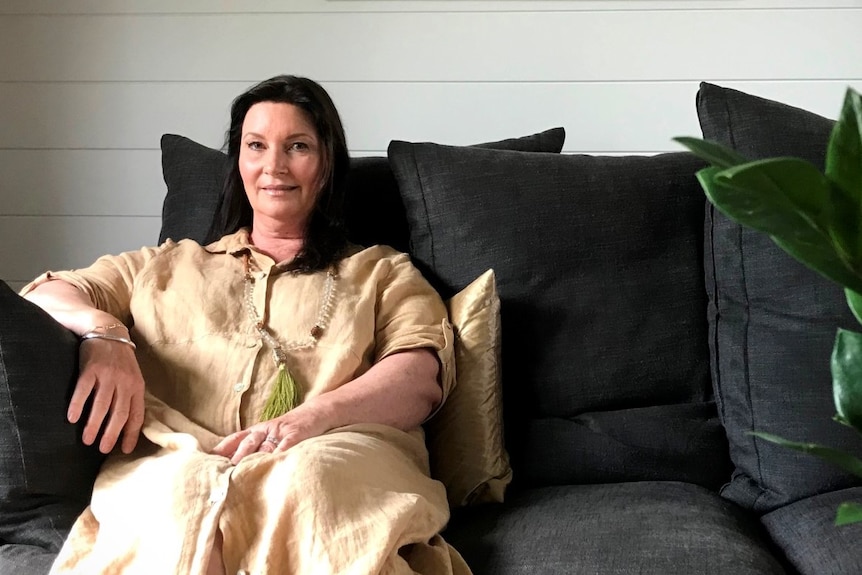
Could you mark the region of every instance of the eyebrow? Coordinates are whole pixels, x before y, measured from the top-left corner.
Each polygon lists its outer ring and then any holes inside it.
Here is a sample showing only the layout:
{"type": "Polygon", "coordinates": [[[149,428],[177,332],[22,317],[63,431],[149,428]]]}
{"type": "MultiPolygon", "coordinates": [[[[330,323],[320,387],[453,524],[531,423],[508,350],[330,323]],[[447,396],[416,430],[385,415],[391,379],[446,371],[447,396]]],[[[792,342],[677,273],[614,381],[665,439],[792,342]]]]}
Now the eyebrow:
{"type": "MultiPolygon", "coordinates": [[[[303,132],[297,132],[299,133],[290,134],[284,139],[288,140],[293,139],[301,137],[313,138],[312,134],[308,134],[303,132]]],[[[263,135],[256,132],[247,132],[242,135],[243,138],[250,136],[263,139],[267,139],[263,135]]]]}

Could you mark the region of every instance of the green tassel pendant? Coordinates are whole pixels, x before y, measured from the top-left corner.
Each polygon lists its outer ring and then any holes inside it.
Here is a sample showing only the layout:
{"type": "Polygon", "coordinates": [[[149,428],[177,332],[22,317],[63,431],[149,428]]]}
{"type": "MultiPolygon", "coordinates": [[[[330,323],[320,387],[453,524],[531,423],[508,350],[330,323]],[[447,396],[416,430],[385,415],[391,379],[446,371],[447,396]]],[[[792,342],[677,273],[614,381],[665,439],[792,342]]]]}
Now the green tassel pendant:
{"type": "Polygon", "coordinates": [[[284,363],[279,363],[274,389],[265,406],[262,414],[260,420],[265,421],[273,419],[295,408],[300,402],[300,391],[296,382],[284,363]]]}

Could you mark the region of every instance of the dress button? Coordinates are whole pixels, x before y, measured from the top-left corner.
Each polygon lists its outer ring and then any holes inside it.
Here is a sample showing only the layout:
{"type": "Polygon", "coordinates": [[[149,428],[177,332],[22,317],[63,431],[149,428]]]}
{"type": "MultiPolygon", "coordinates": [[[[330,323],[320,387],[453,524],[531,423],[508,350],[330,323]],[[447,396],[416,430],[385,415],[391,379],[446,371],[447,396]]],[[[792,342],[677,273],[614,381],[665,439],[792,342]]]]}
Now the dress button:
{"type": "Polygon", "coordinates": [[[233,390],[237,393],[244,391],[245,387],[245,386],[242,382],[238,382],[233,386],[233,390]]]}

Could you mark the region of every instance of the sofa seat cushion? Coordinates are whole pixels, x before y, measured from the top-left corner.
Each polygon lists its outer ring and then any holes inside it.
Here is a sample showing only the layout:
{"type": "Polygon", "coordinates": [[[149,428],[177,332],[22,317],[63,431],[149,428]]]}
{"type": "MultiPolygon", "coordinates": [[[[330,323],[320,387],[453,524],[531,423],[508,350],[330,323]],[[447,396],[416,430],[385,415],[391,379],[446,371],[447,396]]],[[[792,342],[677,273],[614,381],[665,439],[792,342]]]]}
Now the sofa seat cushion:
{"type": "MultiPolygon", "coordinates": [[[[765,234],[737,224],[715,209],[709,208],[706,229],[706,286],[709,292],[709,315],[713,378],[720,415],[727,432],[735,474],[721,494],[744,507],[766,512],[816,494],[861,484],[859,479],[835,465],[752,436],[751,431],[769,432],[795,441],[820,443],[862,456],[862,438],[851,429],[832,420],[835,411],[829,360],[838,327],[859,331],[859,327],[848,307],[843,290],[785,253],[765,234]]],[[[749,159],[797,155],[823,168],[832,121],[804,110],[705,82],[698,91],[697,110],[704,138],[730,146],[749,159]]],[[[842,93],[836,93],[836,114],[840,109],[842,93]]]]}
{"type": "Polygon", "coordinates": [[[412,259],[445,298],[457,292],[487,269],[494,268],[501,305],[504,428],[516,484],[536,487],[578,480],[589,483],[661,479],[696,482],[716,488],[729,479],[726,441],[712,404],[702,263],[703,213],[705,200],[694,174],[704,163],[689,154],[619,157],[524,153],[395,141],[389,145],[389,158],[401,191],[410,226],[412,259]]]}
{"type": "Polygon", "coordinates": [[[8,544],[4,543],[0,545],[0,573],[19,575],[44,575],[48,573],[59,551],[48,551],[44,547],[36,545],[8,544]]]}
{"type": "Polygon", "coordinates": [[[463,510],[456,514],[443,536],[461,553],[476,575],[569,575],[573,573],[680,575],[703,574],[765,575],[786,573],[780,562],[770,553],[762,528],[754,516],[701,487],[677,482],[638,482],[628,483],[537,488],[511,494],[506,505],[489,505],[463,510]]]}
{"type": "Polygon", "coordinates": [[[764,515],[762,521],[774,542],[779,546],[790,562],[801,575],[857,575],[862,572],[862,550],[859,545],[862,540],[862,523],[839,526],[834,524],[837,507],[842,502],[862,503],[862,487],[852,487],[841,490],[814,496],[796,502],[764,515]]]}

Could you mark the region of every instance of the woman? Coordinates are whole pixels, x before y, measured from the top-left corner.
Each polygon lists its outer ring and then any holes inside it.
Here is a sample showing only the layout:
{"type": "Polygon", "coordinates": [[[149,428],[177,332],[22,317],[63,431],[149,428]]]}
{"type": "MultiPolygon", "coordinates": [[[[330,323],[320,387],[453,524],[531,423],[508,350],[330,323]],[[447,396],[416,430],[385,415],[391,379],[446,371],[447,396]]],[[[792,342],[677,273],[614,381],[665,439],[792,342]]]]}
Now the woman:
{"type": "Polygon", "coordinates": [[[281,75],[256,85],[233,101],[227,147],[232,166],[213,236],[224,236],[204,247],[188,240],[103,258],[87,269],[43,275],[22,291],[81,338],[81,374],[69,406],[68,420],[75,423],[92,402],[82,440],[91,445],[102,430],[98,448],[107,453],[120,444],[101,469],[89,507],[80,515],[51,573],[470,573],[461,557],[437,535],[449,518],[444,487],[431,479],[420,425],[443,400],[453,382],[452,334],[442,302],[404,255],[382,246],[363,249],[347,244],[340,222],[342,187],[348,160],[342,125],[334,106],[322,87],[307,79],[281,75]]]}

